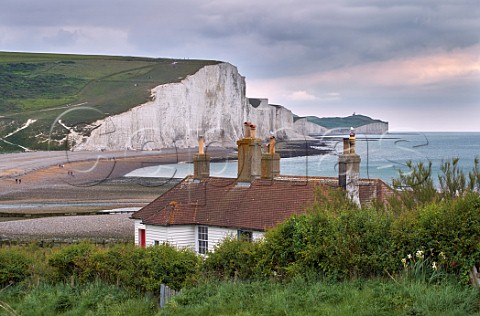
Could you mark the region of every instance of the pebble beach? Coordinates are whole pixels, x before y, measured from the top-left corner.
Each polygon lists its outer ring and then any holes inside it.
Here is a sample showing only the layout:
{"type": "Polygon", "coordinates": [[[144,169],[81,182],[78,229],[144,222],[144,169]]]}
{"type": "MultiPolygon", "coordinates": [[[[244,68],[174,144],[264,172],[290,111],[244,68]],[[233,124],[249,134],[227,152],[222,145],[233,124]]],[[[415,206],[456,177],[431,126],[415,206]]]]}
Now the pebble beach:
{"type": "Polygon", "coordinates": [[[0,239],[6,240],[83,240],[81,239],[96,241],[112,240],[133,241],[134,224],[133,220],[129,219],[130,214],[114,214],[110,215],[63,216],[0,222],[0,239]]]}
{"type": "MultiPolygon", "coordinates": [[[[100,241],[105,240],[134,240],[134,224],[129,214],[77,215],[78,214],[92,214],[96,211],[128,207],[141,207],[148,204],[171,187],[174,183],[145,179],[125,178],[124,175],[134,170],[145,166],[184,161],[191,161],[195,151],[190,149],[179,152],[148,152],[143,155],[139,153],[112,153],[84,152],[66,157],[64,152],[34,152],[0,155],[0,240],[73,240],[84,239],[100,241]]],[[[231,153],[225,150],[212,151],[212,156],[220,159],[231,153]]]]}

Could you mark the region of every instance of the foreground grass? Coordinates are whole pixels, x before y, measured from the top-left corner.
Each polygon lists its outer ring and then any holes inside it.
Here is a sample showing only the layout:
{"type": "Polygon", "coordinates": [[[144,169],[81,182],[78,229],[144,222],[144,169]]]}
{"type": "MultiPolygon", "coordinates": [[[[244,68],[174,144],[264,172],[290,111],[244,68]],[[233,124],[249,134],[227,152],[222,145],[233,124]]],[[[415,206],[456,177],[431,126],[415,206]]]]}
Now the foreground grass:
{"type": "Polygon", "coordinates": [[[63,284],[50,285],[46,284],[41,284],[32,288],[27,288],[23,286],[17,286],[6,289],[0,292],[0,315],[20,315],[24,316],[53,315],[125,315],[154,315],[157,311],[157,307],[154,298],[147,296],[140,296],[134,295],[121,288],[98,283],[92,283],[81,286],[73,287],[63,284]]]}
{"type": "Polygon", "coordinates": [[[0,315],[192,315],[480,315],[480,291],[472,287],[451,282],[440,284],[429,284],[412,280],[405,280],[397,282],[390,280],[376,280],[340,282],[309,281],[302,278],[298,278],[286,283],[278,283],[269,281],[241,282],[207,282],[194,287],[186,288],[166,305],[164,310],[159,310],[157,297],[130,292],[118,287],[95,282],[73,287],[62,283],[54,285],[41,284],[31,287],[23,285],[11,286],[0,291],[0,315]]]}
{"type": "Polygon", "coordinates": [[[165,315],[479,315],[480,293],[478,289],[452,283],[433,285],[406,280],[398,283],[378,280],[330,283],[326,282],[306,281],[300,277],[288,283],[284,284],[265,282],[241,283],[208,283],[184,291],[168,304],[164,312],[165,315]]]}

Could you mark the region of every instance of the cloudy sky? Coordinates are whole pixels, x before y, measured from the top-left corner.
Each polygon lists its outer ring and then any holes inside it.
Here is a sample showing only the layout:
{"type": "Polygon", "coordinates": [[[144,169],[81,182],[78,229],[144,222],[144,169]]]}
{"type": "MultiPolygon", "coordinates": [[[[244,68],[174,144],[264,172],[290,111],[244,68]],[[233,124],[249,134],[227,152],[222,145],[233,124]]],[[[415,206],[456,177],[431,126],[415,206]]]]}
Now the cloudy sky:
{"type": "Polygon", "coordinates": [[[357,113],[389,121],[391,130],[400,131],[414,130],[425,131],[480,131],[480,0],[366,0],[360,1],[334,0],[117,0],[0,0],[0,51],[13,51],[102,54],[159,57],[213,59],[231,62],[247,80],[247,97],[267,97],[271,103],[284,105],[298,115],[345,116],[357,113]]]}

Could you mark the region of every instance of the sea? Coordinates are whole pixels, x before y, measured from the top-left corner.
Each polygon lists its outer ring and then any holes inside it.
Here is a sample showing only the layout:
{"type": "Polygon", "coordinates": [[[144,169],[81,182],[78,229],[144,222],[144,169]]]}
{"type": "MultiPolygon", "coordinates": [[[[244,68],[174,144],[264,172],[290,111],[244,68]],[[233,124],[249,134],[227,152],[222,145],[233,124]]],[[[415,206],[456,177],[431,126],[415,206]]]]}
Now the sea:
{"type": "MultiPolygon", "coordinates": [[[[480,158],[480,132],[428,132],[398,133],[393,132],[380,135],[365,135],[357,134],[356,151],[361,157],[360,178],[380,178],[388,184],[392,184],[392,179],[398,178],[400,172],[408,172],[407,161],[411,161],[414,165],[421,162],[425,164],[432,163],[432,178],[438,186],[438,176],[441,172],[440,168],[443,163],[455,158],[459,158],[459,166],[466,174],[473,169],[475,158],[480,158]]],[[[315,146],[319,149],[329,150],[329,154],[317,155],[310,155],[294,157],[282,157],[280,163],[280,171],[281,175],[304,176],[338,176],[337,166],[338,156],[343,150],[343,143],[340,136],[328,136],[320,135],[316,137],[321,143],[315,146]]],[[[193,163],[179,163],[147,167],[133,171],[126,176],[141,177],[172,178],[181,178],[193,173],[193,163]]],[[[236,178],[237,172],[237,160],[227,160],[220,162],[211,162],[211,176],[236,178]]]]}

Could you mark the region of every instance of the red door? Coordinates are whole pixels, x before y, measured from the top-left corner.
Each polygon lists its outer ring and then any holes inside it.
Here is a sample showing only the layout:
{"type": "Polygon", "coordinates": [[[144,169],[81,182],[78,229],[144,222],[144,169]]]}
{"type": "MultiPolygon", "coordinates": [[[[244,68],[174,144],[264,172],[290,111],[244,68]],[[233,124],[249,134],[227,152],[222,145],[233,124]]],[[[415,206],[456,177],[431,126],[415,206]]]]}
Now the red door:
{"type": "Polygon", "coordinates": [[[146,246],[146,233],[145,229],[139,229],[139,245],[143,248],[147,247],[146,246]]]}

